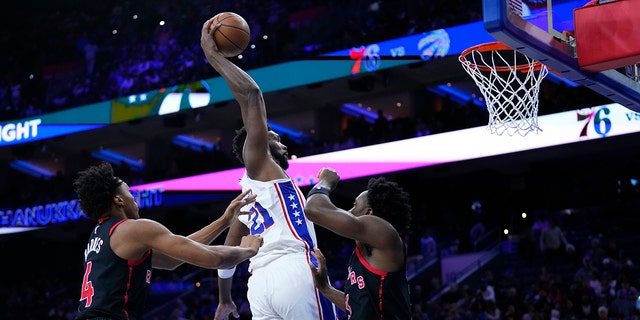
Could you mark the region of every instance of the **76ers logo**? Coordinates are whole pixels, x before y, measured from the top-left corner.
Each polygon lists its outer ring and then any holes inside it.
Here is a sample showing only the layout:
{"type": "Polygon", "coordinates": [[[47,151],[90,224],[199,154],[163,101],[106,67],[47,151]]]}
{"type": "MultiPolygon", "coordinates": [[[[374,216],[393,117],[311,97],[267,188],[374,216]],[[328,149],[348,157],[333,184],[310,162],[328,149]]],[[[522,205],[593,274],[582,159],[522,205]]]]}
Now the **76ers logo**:
{"type": "Polygon", "coordinates": [[[612,125],[611,120],[607,117],[611,112],[610,108],[604,107],[597,107],[593,108],[589,108],[578,110],[576,112],[578,121],[584,121],[584,125],[580,133],[580,137],[587,137],[590,125],[592,122],[594,131],[600,136],[605,137],[611,130],[612,125]]]}
{"type": "Polygon", "coordinates": [[[355,60],[351,71],[352,75],[358,75],[361,71],[361,65],[363,65],[367,71],[372,72],[378,69],[380,65],[380,46],[377,44],[373,44],[366,47],[351,48],[350,52],[350,56],[351,60],[355,60]]]}

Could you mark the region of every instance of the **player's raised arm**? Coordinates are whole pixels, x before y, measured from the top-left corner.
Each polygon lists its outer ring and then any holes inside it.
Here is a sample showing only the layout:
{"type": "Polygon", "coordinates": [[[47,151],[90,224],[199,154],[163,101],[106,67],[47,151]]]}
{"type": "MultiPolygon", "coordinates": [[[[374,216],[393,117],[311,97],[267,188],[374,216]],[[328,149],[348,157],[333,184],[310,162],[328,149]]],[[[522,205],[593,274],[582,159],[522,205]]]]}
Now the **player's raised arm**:
{"type": "Polygon", "coordinates": [[[263,166],[270,160],[267,134],[268,130],[266,110],[263,96],[259,87],[252,77],[243,70],[224,57],[219,51],[212,35],[219,26],[219,24],[214,24],[214,20],[210,19],[203,25],[201,39],[201,45],[209,63],[226,81],[234,97],[240,105],[242,118],[247,133],[247,137],[243,152],[244,163],[250,175],[254,177],[261,173],[263,166]]]}

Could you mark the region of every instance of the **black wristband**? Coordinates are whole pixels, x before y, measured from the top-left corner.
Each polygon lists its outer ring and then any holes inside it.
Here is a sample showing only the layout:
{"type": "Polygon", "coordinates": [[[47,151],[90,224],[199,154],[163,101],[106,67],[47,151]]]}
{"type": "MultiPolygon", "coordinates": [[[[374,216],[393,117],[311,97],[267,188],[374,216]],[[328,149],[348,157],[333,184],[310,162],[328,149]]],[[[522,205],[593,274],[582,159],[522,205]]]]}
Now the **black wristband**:
{"type": "Polygon", "coordinates": [[[316,185],[311,189],[307,195],[307,197],[308,199],[311,195],[319,193],[324,195],[329,196],[330,192],[331,191],[327,188],[320,186],[316,185]]]}

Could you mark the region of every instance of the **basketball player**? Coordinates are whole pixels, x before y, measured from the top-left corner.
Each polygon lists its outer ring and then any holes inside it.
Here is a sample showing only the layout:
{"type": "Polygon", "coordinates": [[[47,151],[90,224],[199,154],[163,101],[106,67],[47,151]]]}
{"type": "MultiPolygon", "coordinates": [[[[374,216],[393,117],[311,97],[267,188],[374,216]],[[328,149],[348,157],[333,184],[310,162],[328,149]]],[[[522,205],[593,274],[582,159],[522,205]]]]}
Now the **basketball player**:
{"type": "MultiPolygon", "coordinates": [[[[253,320],[269,319],[306,320],[318,319],[331,320],[336,319],[335,306],[319,293],[314,285],[313,278],[308,266],[308,261],[316,260],[310,255],[317,241],[314,226],[304,215],[305,197],[285,171],[288,166],[288,153],[279,136],[268,128],[265,103],[260,88],[248,74],[221,55],[211,35],[220,26],[209,20],[202,27],[201,45],[209,63],[225,80],[239,104],[244,127],[238,131],[233,143],[234,152],[245,167],[245,173],[239,182],[243,190],[250,189],[258,195],[250,209],[251,215],[238,217],[238,221],[231,226],[225,241],[225,245],[236,245],[245,234],[261,235],[265,243],[256,256],[250,259],[249,267],[251,274],[249,278],[247,295],[253,320]]],[[[230,313],[237,318],[239,314],[231,296],[232,277],[236,269],[218,270],[219,284],[219,303],[214,319],[227,319],[230,313]]]]}
{"type": "Polygon", "coordinates": [[[316,285],[325,296],[348,314],[350,320],[396,319],[411,320],[411,311],[408,282],[406,276],[406,252],[404,243],[399,233],[408,227],[411,208],[408,194],[394,182],[389,181],[382,177],[369,179],[368,188],[356,197],[353,208],[347,211],[338,208],[330,201],[329,194],[339,182],[339,175],[333,169],[323,168],[318,175],[319,181],[309,193],[305,212],[310,220],[344,237],[355,240],[356,246],[348,263],[348,272],[344,293],[332,287],[328,280],[326,262],[322,253],[317,247],[313,255],[319,260],[319,267],[310,264],[316,285]]]}
{"type": "Polygon", "coordinates": [[[114,176],[113,169],[110,164],[104,162],[80,172],[73,186],[79,197],[81,210],[89,217],[99,221],[91,233],[84,255],[85,266],[79,306],[76,319],[141,319],[149,292],[152,268],[173,270],[184,262],[206,268],[229,268],[255,255],[262,243],[262,239],[255,236],[244,237],[237,247],[207,245],[234,222],[240,213],[241,207],[255,200],[255,196],[246,198],[248,192],[242,193],[232,201],[221,217],[209,225],[187,237],[173,234],[165,227],[156,221],[145,219],[140,219],[137,204],[126,183],[114,176]]]}

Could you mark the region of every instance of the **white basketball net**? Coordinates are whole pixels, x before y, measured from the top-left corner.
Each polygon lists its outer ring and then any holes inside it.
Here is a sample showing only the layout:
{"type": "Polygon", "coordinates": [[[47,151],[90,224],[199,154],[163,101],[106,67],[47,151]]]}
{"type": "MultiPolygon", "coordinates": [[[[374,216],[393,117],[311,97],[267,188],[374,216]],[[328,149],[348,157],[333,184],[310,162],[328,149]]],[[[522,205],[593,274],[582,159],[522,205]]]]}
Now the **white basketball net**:
{"type": "Polygon", "coordinates": [[[478,49],[474,49],[465,54],[461,55],[459,59],[467,73],[472,77],[484,96],[489,115],[488,130],[493,134],[501,135],[506,132],[510,137],[516,134],[525,136],[530,132],[537,133],[541,131],[537,120],[540,83],[548,73],[547,67],[538,63],[534,60],[510,48],[502,50],[487,50],[483,52],[478,49]]]}

